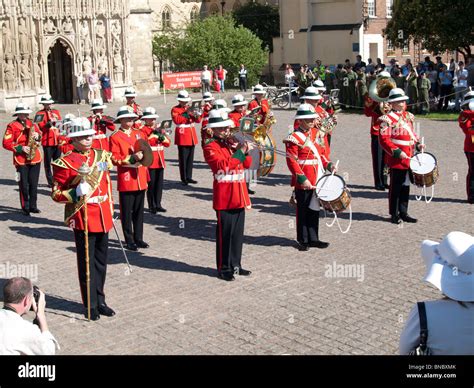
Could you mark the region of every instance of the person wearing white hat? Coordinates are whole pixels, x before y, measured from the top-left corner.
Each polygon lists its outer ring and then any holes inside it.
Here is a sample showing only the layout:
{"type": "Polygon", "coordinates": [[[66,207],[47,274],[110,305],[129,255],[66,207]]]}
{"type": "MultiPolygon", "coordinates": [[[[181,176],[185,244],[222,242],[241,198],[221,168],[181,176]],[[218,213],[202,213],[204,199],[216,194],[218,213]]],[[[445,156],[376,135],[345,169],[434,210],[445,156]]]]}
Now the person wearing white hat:
{"type": "Polygon", "coordinates": [[[180,90],[177,97],[178,105],[174,106],[171,111],[172,120],[176,126],[175,135],[175,143],[178,147],[178,155],[180,175],[182,185],[195,184],[198,182],[192,179],[193,172],[194,154],[195,147],[198,142],[196,133],[195,124],[201,122],[201,115],[196,112],[196,111],[189,109],[189,104],[192,100],[189,94],[186,90],[180,90]]]}
{"type": "Polygon", "coordinates": [[[248,154],[254,147],[253,143],[234,144],[229,141],[230,131],[233,121],[229,119],[227,112],[220,109],[210,111],[207,129],[212,130],[213,136],[207,140],[203,150],[205,159],[211,169],[214,176],[213,189],[213,206],[217,216],[216,261],[219,278],[229,282],[234,280],[234,274],[248,276],[251,272],[242,268],[241,263],[245,217],[245,209],[250,209],[251,205],[247,190],[245,174],[245,170],[250,167],[252,159],[248,154]]]}
{"type": "Polygon", "coordinates": [[[469,204],[474,204],[474,91],[470,91],[465,94],[463,102],[461,104],[461,112],[458,119],[459,125],[465,134],[464,149],[468,163],[468,173],[466,179],[466,184],[467,200],[469,204]]]}
{"type": "Polygon", "coordinates": [[[73,150],[74,150],[74,148],[71,142],[71,138],[68,137],[68,131],[69,127],[71,124],[72,120],[76,118],[76,116],[70,113],[67,113],[64,117],[61,124],[60,130],[59,143],[59,147],[61,151],[61,155],[64,155],[69,152],[73,150]]]}
{"type": "Polygon", "coordinates": [[[304,103],[299,106],[295,117],[299,125],[285,140],[288,167],[292,175],[291,185],[295,190],[297,208],[296,212],[297,232],[297,248],[301,251],[308,251],[310,247],[321,248],[327,248],[329,243],[319,240],[319,208],[316,202],[315,186],[318,179],[324,174],[324,169],[331,172],[336,170],[332,164],[327,153],[327,149],[318,142],[318,130],[315,126],[315,121],[319,116],[312,105],[304,103]]]}
{"type": "Polygon", "coordinates": [[[61,156],[59,144],[60,139],[59,138],[60,134],[57,126],[60,120],[62,119],[59,111],[51,107],[54,102],[50,95],[43,95],[41,98],[39,103],[43,105],[43,109],[36,112],[34,122],[37,123],[42,133],[42,143],[44,155],[44,166],[45,174],[49,187],[53,185],[51,165],[51,161],[55,160],[61,156]]]}
{"type": "Polygon", "coordinates": [[[23,214],[28,216],[32,213],[41,213],[37,206],[37,189],[42,158],[40,147],[41,132],[38,126],[29,119],[29,114],[33,112],[25,103],[18,103],[12,116],[17,118],[8,124],[3,138],[3,147],[7,150],[13,152],[13,163],[19,177],[19,183],[20,203],[23,214]]]}
{"type": "Polygon", "coordinates": [[[150,176],[147,193],[147,199],[149,211],[153,214],[160,212],[166,212],[161,203],[162,199],[164,172],[166,165],[165,160],[164,147],[170,147],[170,140],[164,131],[160,130],[156,125],[156,121],[159,117],[153,107],[148,107],[144,110],[142,118],[144,122],[144,126],[141,130],[147,138],[153,152],[153,162],[148,168],[150,176]]]}
{"type": "Polygon", "coordinates": [[[246,115],[246,110],[248,103],[245,99],[243,95],[239,94],[236,94],[232,99],[232,106],[235,108],[228,115],[230,119],[234,122],[234,126],[235,128],[239,128],[241,119],[246,115]]]}
{"type": "Polygon", "coordinates": [[[55,202],[65,204],[65,224],[73,229],[75,240],[79,281],[82,299],[87,315],[88,305],[86,255],[86,246],[89,247],[90,298],[91,320],[98,320],[101,315],[112,316],[116,313],[106,304],[104,289],[106,276],[108,253],[108,233],[113,226],[113,208],[111,179],[109,171],[113,168],[110,153],[104,150],[91,148],[95,132],[87,118],[79,117],[71,120],[68,125],[68,135],[75,150],[70,152],[53,162],[54,178],[54,184],[52,198],[55,202]],[[85,232],[86,226],[87,219],[87,235],[85,232]]]}
{"type": "Polygon", "coordinates": [[[201,134],[201,146],[203,147],[205,143],[205,140],[209,137],[207,133],[206,128],[209,113],[213,108],[214,110],[214,104],[215,100],[211,92],[206,92],[204,93],[203,94],[203,98],[204,104],[202,109],[201,134]]]}
{"type": "Polygon", "coordinates": [[[406,110],[406,102],[408,98],[403,90],[398,88],[394,88],[390,90],[387,102],[390,110],[387,114],[382,116],[377,120],[380,130],[379,140],[382,148],[386,154],[386,160],[390,170],[389,207],[389,212],[391,216],[391,222],[399,225],[402,221],[410,223],[417,223],[416,219],[408,215],[408,210],[410,186],[410,159],[415,155],[415,151],[421,151],[425,147],[419,142],[419,138],[414,129],[414,115],[406,110]]]}
{"type": "Polygon", "coordinates": [[[255,115],[257,124],[261,124],[265,122],[267,115],[270,114],[270,108],[268,100],[264,98],[266,92],[263,86],[259,84],[254,86],[252,91],[254,99],[249,103],[248,108],[251,112],[252,111],[257,108],[260,108],[255,115]]]}
{"type": "MultiPolygon", "coordinates": [[[[136,103],[135,98],[137,97],[137,93],[133,87],[129,87],[125,89],[124,96],[126,99],[126,105],[130,107],[134,113],[138,116],[139,120],[142,114],[142,110],[139,104],[136,103]]],[[[140,123],[138,123],[138,126],[140,126],[140,123]]]]}
{"type": "Polygon", "coordinates": [[[119,192],[120,213],[121,221],[127,249],[132,251],[136,251],[140,248],[148,248],[149,246],[143,239],[144,203],[146,191],[148,187],[148,169],[140,163],[144,156],[142,151],[137,150],[137,142],[140,140],[147,140],[146,136],[134,126],[134,120],[139,117],[133,112],[131,107],[126,105],[121,107],[117,113],[116,122],[120,124],[120,128],[112,133],[109,139],[109,148],[112,155],[112,162],[117,168],[117,188],[119,192]]]}
{"type": "Polygon", "coordinates": [[[91,108],[92,114],[88,118],[91,124],[91,126],[96,132],[93,138],[93,143],[92,148],[100,149],[109,150],[109,144],[106,133],[107,133],[107,130],[114,131],[115,129],[114,119],[108,116],[104,115],[104,110],[108,107],[104,104],[102,99],[96,99],[91,102],[91,108]]]}
{"type": "Polygon", "coordinates": [[[421,251],[426,269],[426,273],[423,280],[438,289],[444,297],[438,300],[421,302],[414,306],[410,312],[400,336],[399,352],[403,355],[409,354],[420,345],[423,337],[425,344],[431,355],[474,355],[474,337],[473,333],[474,317],[474,236],[461,232],[455,231],[446,235],[439,243],[428,240],[423,241],[421,251]],[[427,338],[421,334],[422,321],[425,325],[427,338]],[[424,321],[420,316],[424,316],[424,321]]]}

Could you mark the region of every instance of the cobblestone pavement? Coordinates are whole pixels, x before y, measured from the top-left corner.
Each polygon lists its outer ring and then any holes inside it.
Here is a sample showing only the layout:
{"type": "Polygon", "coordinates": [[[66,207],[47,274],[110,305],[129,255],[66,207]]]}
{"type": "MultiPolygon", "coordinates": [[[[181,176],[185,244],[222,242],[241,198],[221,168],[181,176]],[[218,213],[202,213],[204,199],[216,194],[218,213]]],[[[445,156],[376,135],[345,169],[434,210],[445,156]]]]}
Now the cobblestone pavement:
{"type": "MultiPolygon", "coordinates": [[[[441,178],[435,189],[435,197],[431,203],[415,202],[413,186],[409,212],[420,222],[399,227],[389,223],[387,193],[373,191],[370,152],[369,119],[362,115],[342,114],[333,137],[332,160],[340,160],[339,171],[346,179],[352,193],[353,223],[349,233],[343,234],[321,221],[320,237],[331,244],[328,249],[299,252],[293,246],[296,233],[294,211],[287,205],[290,194],[289,173],[281,156],[273,173],[261,181],[252,200],[254,209],[247,213],[243,265],[254,272],[252,276],[227,283],[215,278],[215,214],[212,208],[212,177],[199,147],[196,152],[195,175],[199,185],[187,187],[180,186],[175,145],[166,151],[167,164],[163,204],[168,210],[165,216],[145,214],[145,239],[152,247],[137,253],[128,253],[134,272],[128,273],[118,242],[112,232],[106,292],[108,304],[118,311],[114,318],[103,317],[97,322],[87,322],[82,315],[72,232],[63,225],[63,207],[52,201],[42,172],[40,182],[39,215],[27,219],[20,214],[17,188],[10,153],[0,151],[0,234],[2,279],[13,276],[17,264],[29,264],[38,269],[37,283],[47,294],[47,313],[50,329],[62,345],[59,354],[397,354],[399,335],[410,308],[416,301],[440,297],[439,292],[421,281],[424,271],[420,254],[420,242],[427,238],[438,240],[449,231],[458,230],[473,234],[473,207],[465,202],[465,179],[467,164],[462,149],[463,135],[455,122],[418,120],[427,146],[438,158],[441,178]],[[340,264],[360,265],[357,278],[333,275],[328,269],[340,264]]],[[[280,148],[295,111],[275,110],[277,124],[274,129],[274,136],[280,148]]],[[[175,97],[168,96],[166,105],[161,97],[137,99],[142,106],[154,105],[163,119],[167,118],[175,97]]],[[[58,106],[63,114],[89,111],[87,106],[58,106]]],[[[121,102],[110,104],[107,114],[114,115],[121,102]]],[[[0,114],[3,129],[11,115],[0,114]]],[[[348,214],[343,214],[341,224],[347,226],[348,214]]]]}

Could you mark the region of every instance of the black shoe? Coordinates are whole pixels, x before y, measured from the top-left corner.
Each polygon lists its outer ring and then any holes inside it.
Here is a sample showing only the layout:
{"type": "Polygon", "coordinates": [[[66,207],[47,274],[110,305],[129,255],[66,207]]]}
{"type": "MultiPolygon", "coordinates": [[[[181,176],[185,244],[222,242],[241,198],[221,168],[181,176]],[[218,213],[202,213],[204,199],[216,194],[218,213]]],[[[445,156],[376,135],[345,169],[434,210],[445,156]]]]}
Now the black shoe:
{"type": "Polygon", "coordinates": [[[191,179],[187,179],[187,183],[192,184],[196,184],[199,183],[195,180],[191,179]]]}
{"type": "Polygon", "coordinates": [[[235,279],[234,275],[231,273],[225,273],[219,272],[218,274],[218,278],[227,281],[234,281],[235,279]]]}
{"type": "Polygon", "coordinates": [[[147,242],[141,241],[137,241],[135,245],[139,248],[149,248],[149,244],[145,243],[147,242]]]}
{"type": "Polygon", "coordinates": [[[384,188],[387,189],[391,188],[390,187],[388,184],[384,184],[384,188]]]}
{"type": "Polygon", "coordinates": [[[164,208],[160,206],[161,207],[159,207],[155,209],[157,213],[158,212],[160,212],[164,213],[168,211],[164,208]]]}
{"type": "Polygon", "coordinates": [[[98,310],[100,314],[105,316],[110,317],[114,316],[116,314],[115,311],[108,306],[104,303],[104,304],[99,305],[98,310]]]}
{"type": "Polygon", "coordinates": [[[417,223],[417,219],[414,218],[409,216],[408,214],[401,214],[400,217],[404,222],[411,223],[417,223]]]}
{"type": "Polygon", "coordinates": [[[181,183],[183,186],[187,186],[188,184],[188,182],[186,181],[181,181],[181,183]]]}
{"type": "Polygon", "coordinates": [[[29,212],[32,213],[39,214],[42,212],[37,208],[30,208],[29,212]]]}
{"type": "Polygon", "coordinates": [[[400,224],[401,222],[401,220],[399,216],[391,216],[391,223],[396,224],[400,224]]]}
{"type": "MultiPolygon", "coordinates": [[[[98,309],[91,309],[90,312],[90,320],[92,321],[96,321],[100,319],[100,315],[98,309]]],[[[88,318],[88,314],[87,307],[84,314],[84,315],[86,319],[88,318]]]]}
{"type": "Polygon", "coordinates": [[[137,244],[133,243],[127,243],[126,245],[126,249],[132,251],[138,251],[138,249],[137,244]]]}
{"type": "Polygon", "coordinates": [[[236,271],[238,275],[243,276],[250,276],[252,272],[248,270],[242,269],[244,268],[238,268],[238,270],[236,271]]]}
{"type": "Polygon", "coordinates": [[[251,195],[254,195],[256,192],[254,190],[248,189],[248,193],[251,195]]]}
{"type": "Polygon", "coordinates": [[[326,242],[320,241],[319,240],[315,242],[310,242],[309,246],[312,247],[316,248],[323,249],[327,248],[330,244],[326,242]]]}
{"type": "Polygon", "coordinates": [[[309,244],[307,244],[297,243],[296,248],[300,251],[309,251],[309,244]]]}
{"type": "Polygon", "coordinates": [[[30,211],[28,209],[22,208],[22,213],[27,216],[30,216],[30,211]]]}
{"type": "Polygon", "coordinates": [[[155,208],[150,208],[149,211],[151,214],[156,214],[157,213],[157,209],[155,208]]]}
{"type": "Polygon", "coordinates": [[[376,185],[375,188],[375,190],[380,191],[385,191],[385,186],[383,185],[376,185]]]}

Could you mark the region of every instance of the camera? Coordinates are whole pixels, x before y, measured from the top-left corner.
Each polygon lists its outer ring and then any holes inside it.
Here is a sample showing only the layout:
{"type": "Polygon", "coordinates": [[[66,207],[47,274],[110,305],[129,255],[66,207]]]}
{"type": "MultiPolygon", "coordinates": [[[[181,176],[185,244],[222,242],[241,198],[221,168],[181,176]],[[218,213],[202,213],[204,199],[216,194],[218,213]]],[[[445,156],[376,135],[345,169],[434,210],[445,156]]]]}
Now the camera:
{"type": "Polygon", "coordinates": [[[40,292],[38,287],[35,284],[33,287],[33,296],[35,300],[37,307],[38,305],[40,296],[40,292]]]}

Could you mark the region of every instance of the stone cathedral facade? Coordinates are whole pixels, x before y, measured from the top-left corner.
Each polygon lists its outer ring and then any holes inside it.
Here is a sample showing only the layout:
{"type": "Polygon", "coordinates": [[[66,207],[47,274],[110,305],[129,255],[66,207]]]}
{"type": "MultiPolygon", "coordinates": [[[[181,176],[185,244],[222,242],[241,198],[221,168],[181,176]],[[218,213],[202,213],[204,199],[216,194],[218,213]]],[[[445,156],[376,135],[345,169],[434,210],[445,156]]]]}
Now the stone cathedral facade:
{"type": "Polygon", "coordinates": [[[57,102],[72,103],[76,99],[76,75],[80,73],[88,74],[93,67],[100,74],[107,72],[112,79],[115,97],[122,97],[124,87],[134,85],[143,95],[158,92],[158,82],[153,70],[152,45],[152,12],[146,0],[0,0],[0,111],[11,111],[20,99],[34,107],[42,94],[50,93],[57,102]]]}

